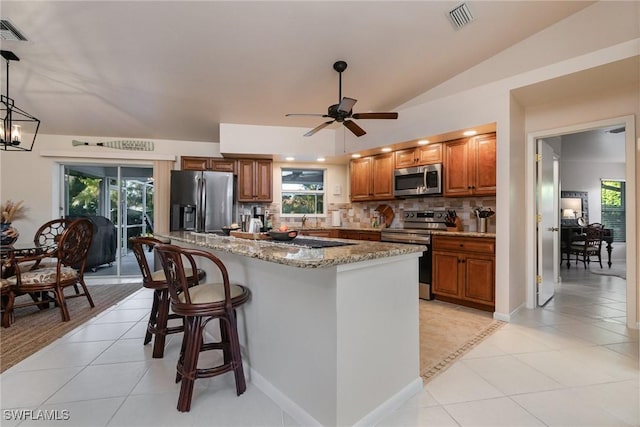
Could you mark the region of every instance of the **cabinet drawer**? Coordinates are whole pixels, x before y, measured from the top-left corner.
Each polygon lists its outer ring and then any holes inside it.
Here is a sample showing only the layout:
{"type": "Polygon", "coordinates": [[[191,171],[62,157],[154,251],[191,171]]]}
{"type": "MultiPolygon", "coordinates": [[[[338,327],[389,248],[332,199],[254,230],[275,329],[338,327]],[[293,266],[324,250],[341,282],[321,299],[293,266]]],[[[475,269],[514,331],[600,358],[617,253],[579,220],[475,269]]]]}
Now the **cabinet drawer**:
{"type": "Polygon", "coordinates": [[[445,236],[434,236],[433,250],[442,250],[468,252],[488,253],[495,254],[495,240],[493,239],[482,238],[445,236]]]}

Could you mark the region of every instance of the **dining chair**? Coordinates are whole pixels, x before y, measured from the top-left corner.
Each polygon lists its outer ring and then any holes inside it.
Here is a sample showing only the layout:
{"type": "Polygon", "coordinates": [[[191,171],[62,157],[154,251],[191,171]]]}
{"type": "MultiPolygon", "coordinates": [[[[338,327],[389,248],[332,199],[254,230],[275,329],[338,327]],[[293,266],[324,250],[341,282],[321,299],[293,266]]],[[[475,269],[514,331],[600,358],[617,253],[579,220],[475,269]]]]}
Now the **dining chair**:
{"type": "Polygon", "coordinates": [[[33,305],[43,306],[43,298],[51,298],[60,309],[62,321],[70,321],[70,316],[65,299],[85,296],[91,308],[95,306],[84,279],[84,271],[87,252],[91,242],[94,228],[88,219],[78,219],[68,224],[60,236],[54,252],[47,252],[30,256],[14,256],[8,260],[13,266],[15,274],[6,279],[9,285],[8,302],[3,316],[11,316],[15,308],[33,305]],[[21,264],[29,265],[35,262],[50,259],[55,256],[55,266],[45,267],[25,270],[21,268],[21,264]],[[27,302],[15,303],[15,297],[23,294],[40,295],[42,298],[34,298],[27,302]],[[83,291],[65,297],[64,288],[80,285],[83,291]],[[75,269],[71,266],[80,266],[75,269]]]}
{"type": "Polygon", "coordinates": [[[594,223],[589,225],[583,229],[583,232],[579,239],[572,240],[570,247],[570,254],[575,255],[576,263],[580,260],[582,261],[585,269],[590,262],[592,257],[596,257],[601,268],[602,268],[601,251],[603,236],[603,228],[601,224],[594,223]]]}
{"type": "Polygon", "coordinates": [[[176,382],[182,381],[177,406],[179,412],[188,412],[190,408],[195,380],[201,378],[207,378],[234,371],[237,395],[241,395],[246,390],[237,325],[236,309],[249,300],[250,290],[244,286],[230,283],[228,272],[222,261],[211,252],[195,249],[189,249],[171,245],[163,244],[155,247],[160,256],[167,280],[172,310],[177,314],[184,316],[185,322],[183,340],[177,366],[176,382]],[[217,271],[221,281],[216,283],[207,283],[191,286],[186,273],[188,269],[194,270],[198,264],[206,270],[208,274],[217,271]],[[217,359],[219,364],[209,367],[198,367],[199,353],[207,350],[222,350],[222,360],[217,359]],[[204,333],[205,326],[210,325],[214,319],[219,319],[219,341],[205,342],[205,338],[213,335],[204,333]]]}

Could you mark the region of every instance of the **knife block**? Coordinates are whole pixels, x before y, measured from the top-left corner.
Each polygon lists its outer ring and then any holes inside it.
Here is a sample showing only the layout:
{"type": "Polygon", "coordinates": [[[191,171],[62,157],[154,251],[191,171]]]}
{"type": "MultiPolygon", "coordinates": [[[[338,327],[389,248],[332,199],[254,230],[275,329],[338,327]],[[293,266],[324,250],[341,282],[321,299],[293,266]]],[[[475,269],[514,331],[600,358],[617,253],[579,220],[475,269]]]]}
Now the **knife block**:
{"type": "Polygon", "coordinates": [[[456,216],[455,219],[455,226],[451,227],[447,227],[447,231],[461,232],[463,229],[462,222],[460,218],[456,216]]]}

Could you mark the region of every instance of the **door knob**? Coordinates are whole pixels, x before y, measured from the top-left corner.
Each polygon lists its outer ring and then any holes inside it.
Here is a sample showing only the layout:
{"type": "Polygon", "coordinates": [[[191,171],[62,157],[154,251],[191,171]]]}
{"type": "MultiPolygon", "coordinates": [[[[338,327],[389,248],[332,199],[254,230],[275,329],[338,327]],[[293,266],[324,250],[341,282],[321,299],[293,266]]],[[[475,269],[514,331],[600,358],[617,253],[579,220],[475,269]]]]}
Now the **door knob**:
{"type": "Polygon", "coordinates": [[[555,232],[559,231],[559,228],[557,227],[552,227],[548,228],[548,231],[552,231],[555,232]]]}

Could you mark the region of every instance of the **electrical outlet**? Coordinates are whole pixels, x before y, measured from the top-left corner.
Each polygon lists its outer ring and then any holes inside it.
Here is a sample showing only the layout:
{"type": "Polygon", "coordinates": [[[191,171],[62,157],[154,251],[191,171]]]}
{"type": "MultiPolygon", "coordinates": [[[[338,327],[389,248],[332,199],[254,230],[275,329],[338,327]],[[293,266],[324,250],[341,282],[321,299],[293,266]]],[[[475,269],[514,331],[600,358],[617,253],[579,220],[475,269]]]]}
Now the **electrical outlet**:
{"type": "Polygon", "coordinates": [[[264,211],[264,216],[267,217],[268,217],[270,212],[268,211],[270,210],[266,209],[264,211]]]}

